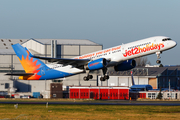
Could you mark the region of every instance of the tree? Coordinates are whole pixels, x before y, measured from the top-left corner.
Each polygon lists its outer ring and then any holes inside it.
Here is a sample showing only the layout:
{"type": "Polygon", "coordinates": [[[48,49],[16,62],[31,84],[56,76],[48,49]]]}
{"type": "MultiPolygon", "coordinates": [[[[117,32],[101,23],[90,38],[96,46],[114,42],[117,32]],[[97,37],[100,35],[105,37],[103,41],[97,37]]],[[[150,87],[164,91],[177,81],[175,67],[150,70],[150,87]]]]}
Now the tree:
{"type": "Polygon", "coordinates": [[[148,61],[147,57],[140,57],[135,59],[136,62],[136,66],[139,66],[137,67],[141,66],[145,66],[147,64],[151,65],[150,61],[148,61]]]}
{"type": "Polygon", "coordinates": [[[158,94],[156,99],[162,99],[162,92],[161,94],[162,89],[161,91],[162,88],[160,86],[160,89],[159,94],[158,94]]]}
{"type": "Polygon", "coordinates": [[[164,67],[161,63],[159,66],[160,67],[164,67]]]}

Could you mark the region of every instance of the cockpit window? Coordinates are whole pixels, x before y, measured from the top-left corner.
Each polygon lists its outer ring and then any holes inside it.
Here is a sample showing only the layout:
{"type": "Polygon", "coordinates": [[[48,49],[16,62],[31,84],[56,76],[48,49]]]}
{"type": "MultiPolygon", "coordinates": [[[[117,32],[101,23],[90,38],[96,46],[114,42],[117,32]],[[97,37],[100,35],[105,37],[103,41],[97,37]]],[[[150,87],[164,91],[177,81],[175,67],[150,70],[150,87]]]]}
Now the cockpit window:
{"type": "Polygon", "coordinates": [[[164,38],[166,39],[162,39],[162,41],[167,41],[172,39],[170,38],[164,38]]]}

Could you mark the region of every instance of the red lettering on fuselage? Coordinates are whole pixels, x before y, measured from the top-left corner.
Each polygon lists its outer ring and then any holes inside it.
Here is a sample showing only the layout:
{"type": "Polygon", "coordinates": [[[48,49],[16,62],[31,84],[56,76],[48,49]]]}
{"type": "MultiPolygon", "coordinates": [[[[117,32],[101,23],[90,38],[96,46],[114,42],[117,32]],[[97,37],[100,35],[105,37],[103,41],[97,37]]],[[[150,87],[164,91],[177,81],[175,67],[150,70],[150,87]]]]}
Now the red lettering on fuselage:
{"type": "Polygon", "coordinates": [[[146,47],[140,48],[142,47],[138,47],[132,48],[133,49],[126,51],[128,50],[125,50],[125,54],[122,55],[125,57],[135,55],[141,53],[148,52],[146,51],[151,51],[157,49],[159,50],[164,47],[164,44],[163,43],[157,44],[152,43],[152,45],[148,45],[150,44],[146,45],[146,47]]]}

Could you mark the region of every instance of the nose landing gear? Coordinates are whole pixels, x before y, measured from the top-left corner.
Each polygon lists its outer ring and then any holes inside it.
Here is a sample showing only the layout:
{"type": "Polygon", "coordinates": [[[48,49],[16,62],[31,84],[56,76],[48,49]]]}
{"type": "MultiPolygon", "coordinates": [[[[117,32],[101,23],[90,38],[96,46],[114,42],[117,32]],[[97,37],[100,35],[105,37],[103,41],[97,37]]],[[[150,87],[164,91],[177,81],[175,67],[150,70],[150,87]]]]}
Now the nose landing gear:
{"type": "Polygon", "coordinates": [[[156,63],[159,64],[161,63],[161,60],[158,60],[161,58],[160,55],[162,52],[160,51],[158,52],[156,52],[157,57],[158,61],[157,59],[156,63]]]}
{"type": "Polygon", "coordinates": [[[161,63],[161,60],[157,60],[156,63],[159,64],[161,63]]]}

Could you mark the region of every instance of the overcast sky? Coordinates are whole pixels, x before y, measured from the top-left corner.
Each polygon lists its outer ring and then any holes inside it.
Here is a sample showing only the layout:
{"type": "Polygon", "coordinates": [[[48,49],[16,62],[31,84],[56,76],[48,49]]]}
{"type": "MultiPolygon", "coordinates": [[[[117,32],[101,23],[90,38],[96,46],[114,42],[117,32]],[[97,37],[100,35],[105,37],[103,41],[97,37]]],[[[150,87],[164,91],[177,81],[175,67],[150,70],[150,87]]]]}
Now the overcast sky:
{"type": "MultiPolygon", "coordinates": [[[[142,39],[154,36],[167,36],[173,39],[178,43],[180,40],[180,0],[112,0],[28,0],[0,0],[0,38],[22,39],[37,38],[67,39],[88,39],[95,42],[103,45],[103,48],[107,48],[141,39],[142,39]]],[[[180,65],[180,54],[177,53],[180,52],[179,44],[176,47],[168,51],[165,51],[161,56],[161,58],[163,65],[180,65]]],[[[157,57],[155,54],[148,56],[148,58],[152,65],[155,65],[157,57]]]]}

